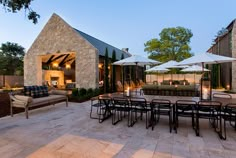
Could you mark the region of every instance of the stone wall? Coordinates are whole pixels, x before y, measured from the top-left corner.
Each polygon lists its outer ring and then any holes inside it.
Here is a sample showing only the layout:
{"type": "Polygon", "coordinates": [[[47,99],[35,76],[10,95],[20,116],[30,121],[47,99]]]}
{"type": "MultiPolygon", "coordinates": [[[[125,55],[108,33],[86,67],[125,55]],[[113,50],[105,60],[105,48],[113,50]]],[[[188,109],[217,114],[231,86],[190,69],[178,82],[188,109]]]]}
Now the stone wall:
{"type": "MultiPolygon", "coordinates": [[[[232,32],[232,57],[236,58],[236,25],[234,22],[232,32]]],[[[232,62],[232,89],[235,90],[236,90],[236,61],[232,62]]]]}
{"type": "Polygon", "coordinates": [[[24,85],[41,85],[43,81],[42,78],[42,61],[41,57],[44,55],[60,53],[71,52],[76,52],[76,85],[77,87],[94,88],[98,87],[98,57],[99,57],[97,49],[94,47],[69,25],[62,19],[57,15],[53,14],[43,29],[30,48],[27,53],[24,59],[24,85]]]}

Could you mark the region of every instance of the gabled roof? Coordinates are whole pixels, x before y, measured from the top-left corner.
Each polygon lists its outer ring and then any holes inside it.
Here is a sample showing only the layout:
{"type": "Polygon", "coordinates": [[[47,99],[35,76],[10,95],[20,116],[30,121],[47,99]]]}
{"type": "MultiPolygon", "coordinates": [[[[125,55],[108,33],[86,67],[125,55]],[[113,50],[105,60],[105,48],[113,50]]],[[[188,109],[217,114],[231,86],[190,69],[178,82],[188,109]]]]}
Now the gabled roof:
{"type": "Polygon", "coordinates": [[[104,42],[85,33],[81,31],[74,28],[78,33],[90,43],[96,48],[97,48],[98,51],[100,56],[105,56],[105,51],[107,47],[108,51],[108,55],[111,59],[113,50],[115,50],[116,54],[117,61],[118,60],[120,60],[122,55],[123,54],[124,54],[124,58],[126,58],[130,56],[131,55],[119,49],[104,42]]]}

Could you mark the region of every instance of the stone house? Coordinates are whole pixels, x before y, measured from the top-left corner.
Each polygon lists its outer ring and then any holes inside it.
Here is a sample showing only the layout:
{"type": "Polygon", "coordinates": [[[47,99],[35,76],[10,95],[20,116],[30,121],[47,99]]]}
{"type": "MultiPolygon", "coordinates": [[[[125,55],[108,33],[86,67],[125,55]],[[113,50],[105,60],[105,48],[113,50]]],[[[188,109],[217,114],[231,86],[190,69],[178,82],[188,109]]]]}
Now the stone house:
{"type": "MultiPolygon", "coordinates": [[[[127,51],[123,49],[121,50],[110,45],[104,42],[78,30],[74,28],[64,21],[62,18],[55,14],[53,14],[38,36],[35,40],[30,48],[26,54],[24,58],[24,85],[41,85],[46,82],[55,86],[64,86],[68,83],[72,83],[78,88],[99,88],[99,81],[103,79],[103,70],[105,51],[107,47],[110,59],[112,56],[112,51],[115,50],[116,54],[116,59],[120,60],[123,53],[124,58],[131,56],[127,51]]],[[[120,68],[117,68],[117,79],[115,80],[120,80],[120,68]]]]}
{"type": "MultiPolygon", "coordinates": [[[[225,33],[215,38],[214,41],[213,45],[209,48],[207,52],[209,52],[220,55],[236,58],[236,20],[234,19],[226,28],[225,33]]],[[[230,62],[228,63],[224,63],[220,64],[220,76],[219,74],[220,82],[221,86],[227,89],[231,89],[236,90],[236,62],[230,62]]]]}

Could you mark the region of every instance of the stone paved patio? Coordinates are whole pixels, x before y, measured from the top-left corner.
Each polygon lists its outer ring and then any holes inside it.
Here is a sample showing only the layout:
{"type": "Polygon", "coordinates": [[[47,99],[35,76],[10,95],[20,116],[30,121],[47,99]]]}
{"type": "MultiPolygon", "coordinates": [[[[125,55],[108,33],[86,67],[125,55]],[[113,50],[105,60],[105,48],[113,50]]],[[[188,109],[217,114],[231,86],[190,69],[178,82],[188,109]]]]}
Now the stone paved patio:
{"type": "Polygon", "coordinates": [[[137,122],[133,127],[129,128],[125,119],[113,127],[110,119],[100,124],[97,120],[89,119],[90,101],[82,103],[69,103],[69,107],[65,107],[64,103],[46,107],[36,110],[30,111],[28,121],[25,117],[24,113],[16,115],[13,118],[7,117],[0,119],[0,154],[2,158],[21,158],[25,157],[34,158],[51,158],[58,157],[62,158],[81,157],[96,157],[107,158],[111,157],[120,158],[132,157],[139,158],[181,158],[185,157],[194,158],[236,158],[236,132],[230,127],[228,127],[228,139],[225,141],[219,139],[217,135],[209,125],[208,120],[201,120],[201,136],[197,138],[191,127],[191,119],[180,118],[178,134],[173,133],[169,133],[168,118],[162,116],[159,123],[152,132],[152,129],[145,130],[145,120],[137,122]]]}

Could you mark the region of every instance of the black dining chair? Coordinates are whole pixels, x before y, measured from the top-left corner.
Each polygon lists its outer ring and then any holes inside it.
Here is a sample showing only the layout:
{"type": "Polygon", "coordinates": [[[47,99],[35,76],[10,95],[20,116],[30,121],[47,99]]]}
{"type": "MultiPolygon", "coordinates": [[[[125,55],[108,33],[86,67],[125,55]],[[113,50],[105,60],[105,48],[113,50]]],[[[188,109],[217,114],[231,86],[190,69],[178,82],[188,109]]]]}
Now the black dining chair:
{"type": "MultiPolygon", "coordinates": [[[[230,125],[233,126],[234,126],[233,123],[234,121],[235,123],[233,115],[234,116],[236,111],[234,109],[234,104],[230,104],[232,103],[228,104],[227,105],[222,107],[222,110],[220,114],[223,119],[223,128],[224,126],[222,133],[224,133],[223,138],[221,139],[226,139],[226,121],[229,121],[230,125]]],[[[230,99],[232,99],[232,96],[230,94],[222,93],[214,93],[213,96],[213,100],[217,100],[223,103],[226,101],[226,102],[230,99]]]]}
{"type": "Polygon", "coordinates": [[[177,134],[177,130],[179,123],[179,116],[184,117],[191,117],[192,121],[192,128],[195,130],[196,129],[195,124],[195,111],[197,104],[197,102],[196,101],[188,100],[177,100],[175,106],[174,110],[175,108],[174,114],[175,118],[174,123],[175,121],[176,132],[177,134]]]}
{"type": "Polygon", "coordinates": [[[219,135],[219,136],[222,140],[222,124],[221,113],[222,103],[218,101],[212,101],[208,100],[210,101],[199,101],[196,108],[196,134],[198,137],[200,132],[199,123],[199,119],[201,118],[205,119],[209,119],[209,121],[212,126],[219,135]]]}
{"type": "Polygon", "coordinates": [[[112,104],[113,106],[112,124],[114,125],[118,123],[118,122],[122,120],[123,117],[126,117],[127,113],[128,115],[128,128],[131,124],[131,115],[130,113],[131,109],[129,104],[129,100],[127,98],[121,97],[114,97],[113,100],[112,104]]]}
{"type": "Polygon", "coordinates": [[[171,102],[169,100],[163,99],[153,99],[151,102],[150,106],[151,106],[152,111],[151,116],[151,120],[152,130],[154,129],[154,125],[159,121],[160,117],[160,115],[168,115],[169,117],[169,131],[172,132],[173,119],[172,118],[173,114],[172,116],[172,109],[171,102]]]}
{"type": "Polygon", "coordinates": [[[101,123],[107,119],[112,115],[112,98],[108,96],[104,97],[104,96],[102,97],[98,97],[98,101],[99,105],[100,106],[98,115],[99,117],[99,123],[101,123]]]}
{"type": "Polygon", "coordinates": [[[223,115],[224,123],[224,139],[226,139],[226,121],[230,122],[229,123],[234,129],[236,132],[236,103],[231,103],[227,104],[223,109],[223,113],[224,111],[223,115]]]}
{"type": "Polygon", "coordinates": [[[146,129],[148,129],[149,125],[149,117],[151,110],[150,106],[147,105],[147,102],[145,98],[133,97],[131,97],[130,100],[131,116],[131,126],[132,126],[137,122],[138,118],[138,113],[140,113],[140,117],[142,121],[143,114],[146,114],[146,129]],[[134,112],[134,116],[133,118],[133,114],[134,112]]]}
{"type": "Polygon", "coordinates": [[[91,101],[90,118],[93,119],[99,119],[99,113],[100,115],[102,108],[103,110],[105,106],[104,105],[99,103],[98,97],[94,98],[92,98],[91,101]],[[96,110],[95,114],[94,114],[93,110],[94,111],[93,109],[97,109],[96,110]],[[97,115],[95,116],[93,115],[97,115]]]}

